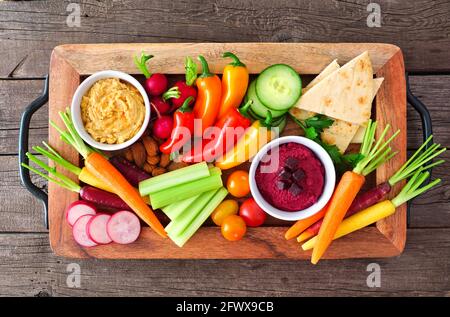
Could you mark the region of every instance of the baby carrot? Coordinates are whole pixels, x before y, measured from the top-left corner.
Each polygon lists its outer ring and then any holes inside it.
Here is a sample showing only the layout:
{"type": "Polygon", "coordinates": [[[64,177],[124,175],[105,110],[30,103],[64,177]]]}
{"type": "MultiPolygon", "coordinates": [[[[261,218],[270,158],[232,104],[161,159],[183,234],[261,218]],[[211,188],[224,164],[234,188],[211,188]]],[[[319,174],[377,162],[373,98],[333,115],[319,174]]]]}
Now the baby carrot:
{"type": "Polygon", "coordinates": [[[301,233],[307,228],[318,221],[319,220],[323,218],[327,210],[328,206],[328,204],[320,210],[320,211],[313,215],[307,218],[299,220],[286,231],[285,236],[285,240],[289,240],[297,236],[301,233]]]}

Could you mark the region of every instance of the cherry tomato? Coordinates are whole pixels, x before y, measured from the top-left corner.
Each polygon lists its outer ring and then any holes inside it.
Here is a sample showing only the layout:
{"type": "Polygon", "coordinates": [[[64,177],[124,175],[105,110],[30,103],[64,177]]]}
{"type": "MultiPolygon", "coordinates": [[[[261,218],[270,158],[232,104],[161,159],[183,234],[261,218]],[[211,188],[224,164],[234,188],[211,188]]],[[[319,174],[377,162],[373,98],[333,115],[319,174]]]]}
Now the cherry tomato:
{"type": "Polygon", "coordinates": [[[235,200],[229,199],[224,201],[218,205],[211,215],[211,218],[213,221],[217,226],[221,226],[223,221],[227,216],[232,215],[236,215],[238,212],[239,207],[237,202],[235,200]]]}
{"type": "Polygon", "coordinates": [[[229,215],[223,220],[221,228],[221,232],[225,239],[229,240],[230,241],[236,241],[242,239],[246,232],[246,226],[245,222],[240,216],[234,215],[229,215]]]}
{"type": "Polygon", "coordinates": [[[227,188],[229,193],[235,197],[239,197],[237,198],[243,197],[249,194],[250,190],[249,185],[249,176],[248,172],[241,170],[237,170],[230,174],[227,181],[227,188]]]}
{"type": "Polygon", "coordinates": [[[240,207],[239,214],[243,219],[248,226],[253,227],[257,227],[263,224],[266,218],[266,213],[259,206],[254,199],[255,198],[248,198],[248,199],[244,201],[240,207]]]}

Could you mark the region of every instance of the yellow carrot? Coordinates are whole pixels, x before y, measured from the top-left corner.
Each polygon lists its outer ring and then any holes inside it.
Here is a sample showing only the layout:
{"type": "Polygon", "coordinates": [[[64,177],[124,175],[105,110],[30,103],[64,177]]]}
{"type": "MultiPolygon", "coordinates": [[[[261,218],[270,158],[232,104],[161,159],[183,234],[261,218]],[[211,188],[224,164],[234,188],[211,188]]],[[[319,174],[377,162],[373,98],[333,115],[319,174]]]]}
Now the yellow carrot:
{"type": "Polygon", "coordinates": [[[114,190],[109,186],[103,182],[101,181],[96,177],[85,167],[84,166],[81,170],[80,174],[78,176],[79,180],[89,185],[109,192],[114,193],[114,190]]]}
{"type": "MultiPolygon", "coordinates": [[[[393,214],[397,207],[416,197],[438,184],[441,180],[437,179],[423,186],[422,185],[428,178],[430,174],[429,172],[421,172],[425,168],[421,167],[413,175],[397,196],[391,200],[385,200],[363,210],[347,218],[341,222],[334,235],[333,240],[370,225],[393,214]]],[[[305,250],[315,248],[318,242],[318,235],[303,244],[302,247],[305,250]]]]}
{"type": "MultiPolygon", "coordinates": [[[[365,227],[393,214],[395,211],[395,207],[391,201],[385,200],[374,205],[343,220],[339,226],[332,240],[334,240],[365,227]]],[[[314,248],[318,240],[318,236],[317,236],[305,242],[302,246],[302,249],[306,251],[314,248]]]]}
{"type": "Polygon", "coordinates": [[[326,213],[329,204],[328,204],[318,212],[315,214],[307,218],[299,220],[286,231],[285,236],[285,240],[289,240],[299,235],[300,234],[307,228],[319,220],[323,218],[326,213]]]}

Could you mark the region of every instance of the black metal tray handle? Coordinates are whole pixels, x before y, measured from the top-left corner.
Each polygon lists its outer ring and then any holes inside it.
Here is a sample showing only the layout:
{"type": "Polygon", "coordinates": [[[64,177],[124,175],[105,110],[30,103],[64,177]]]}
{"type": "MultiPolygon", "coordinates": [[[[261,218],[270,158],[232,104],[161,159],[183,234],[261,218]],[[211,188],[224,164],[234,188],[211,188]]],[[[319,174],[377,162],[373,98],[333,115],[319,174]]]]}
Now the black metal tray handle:
{"type": "MultiPolygon", "coordinates": [[[[48,90],[48,76],[46,76],[44,90],[41,96],[28,105],[21,118],[19,138],[19,168],[21,181],[28,191],[43,202],[44,208],[44,219],[45,225],[48,229],[48,195],[41,189],[32,183],[29,170],[21,166],[22,161],[28,165],[28,159],[25,154],[28,150],[28,145],[29,127],[32,116],[37,110],[47,103],[49,91],[48,90]]],[[[407,100],[420,115],[422,123],[422,131],[424,142],[432,133],[432,123],[430,113],[424,104],[411,92],[409,82],[409,76],[406,72],[407,100]]],[[[409,204],[408,206],[408,226],[409,224],[409,204]]]]}
{"type": "Polygon", "coordinates": [[[31,193],[37,198],[41,200],[44,206],[44,224],[48,230],[48,194],[31,182],[30,171],[22,166],[22,162],[28,165],[29,161],[25,154],[28,150],[29,136],[29,129],[32,116],[35,112],[48,102],[49,94],[49,84],[48,75],[46,75],[44,89],[41,95],[27,106],[21,117],[19,136],[19,166],[20,178],[22,183],[30,193],[31,193]]]}

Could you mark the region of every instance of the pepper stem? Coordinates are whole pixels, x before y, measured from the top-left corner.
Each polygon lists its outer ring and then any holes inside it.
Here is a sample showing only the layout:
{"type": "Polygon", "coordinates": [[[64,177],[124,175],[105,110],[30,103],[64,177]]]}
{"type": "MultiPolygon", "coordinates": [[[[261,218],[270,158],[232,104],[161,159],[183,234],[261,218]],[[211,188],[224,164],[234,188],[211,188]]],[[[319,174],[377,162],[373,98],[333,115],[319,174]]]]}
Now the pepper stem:
{"type": "Polygon", "coordinates": [[[171,98],[179,98],[181,94],[181,93],[178,87],[176,86],[169,88],[164,94],[163,92],[162,98],[165,102],[166,101],[171,98]]]}
{"type": "Polygon", "coordinates": [[[182,105],[178,110],[179,111],[183,113],[186,112],[190,112],[192,110],[190,106],[191,102],[193,101],[193,97],[192,96],[188,96],[190,97],[186,98],[182,105]]]}
{"type": "Polygon", "coordinates": [[[198,77],[209,77],[214,75],[209,71],[209,66],[205,58],[201,55],[200,56],[199,54],[198,59],[201,63],[202,67],[202,74],[198,77]]]}
{"type": "Polygon", "coordinates": [[[146,62],[155,56],[151,55],[147,55],[143,51],[139,60],[137,56],[134,56],[134,62],[138,69],[143,73],[146,78],[150,78],[152,74],[151,74],[146,65],[146,62]]]}
{"type": "Polygon", "coordinates": [[[238,57],[234,54],[230,52],[225,52],[222,56],[225,58],[229,58],[233,59],[233,62],[228,65],[236,66],[245,67],[246,65],[240,61],[238,57]]]}
{"type": "Polygon", "coordinates": [[[272,114],[270,110],[267,110],[267,115],[265,119],[264,120],[263,124],[264,126],[269,128],[272,127],[273,118],[272,114]]]}
{"type": "Polygon", "coordinates": [[[253,100],[249,99],[243,106],[238,109],[239,113],[241,113],[244,117],[248,118],[252,118],[251,117],[248,112],[248,110],[252,104],[253,102],[253,100]]]}

